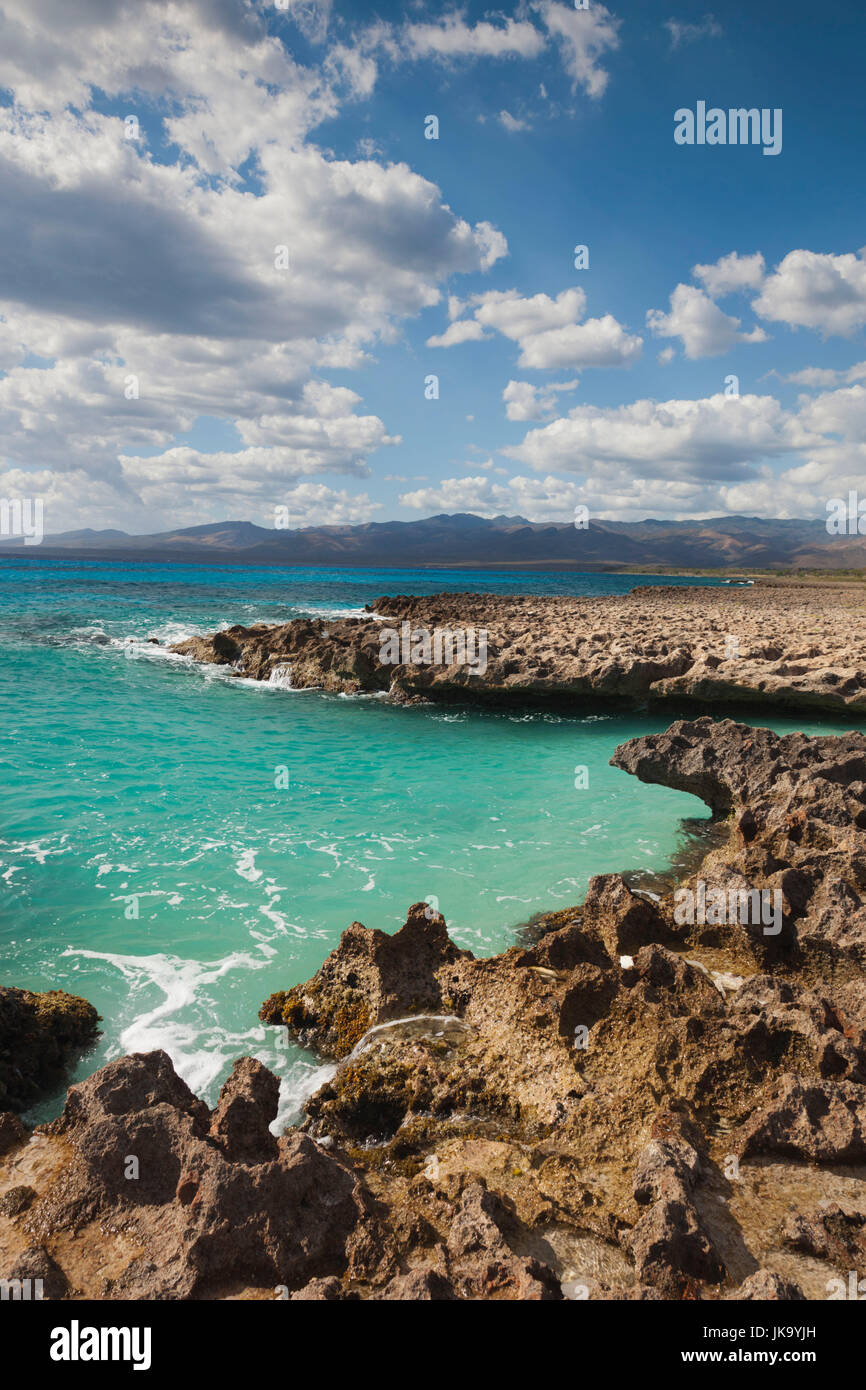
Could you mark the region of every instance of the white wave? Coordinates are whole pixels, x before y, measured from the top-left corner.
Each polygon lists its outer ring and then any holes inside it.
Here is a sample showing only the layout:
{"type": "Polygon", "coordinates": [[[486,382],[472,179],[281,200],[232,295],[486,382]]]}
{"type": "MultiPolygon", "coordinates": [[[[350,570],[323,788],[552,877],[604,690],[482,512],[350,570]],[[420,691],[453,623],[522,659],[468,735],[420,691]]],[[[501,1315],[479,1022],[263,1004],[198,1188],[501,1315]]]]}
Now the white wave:
{"type": "Polygon", "coordinates": [[[220,962],[206,963],[174,957],[161,953],[150,956],[134,956],[69,947],[63,954],[102,961],[118,970],[128,983],[130,1002],[149,989],[157,989],[162,995],[161,1001],[138,1015],[120,1031],[114,1055],[160,1049],[168,1053],[177,1072],[197,1095],[206,1095],[224,1071],[227,1063],[251,1049],[250,1043],[263,1037],[263,1031],[258,1029],[244,1035],[233,1035],[213,1023],[215,1012],[212,1002],[206,995],[207,988],[232,971],[262,969],[268,960],[235,951],[220,962]],[[196,1009],[200,1023],[190,1019],[190,1009],[196,1009]]]}
{"type": "Polygon", "coordinates": [[[285,664],[278,667],[272,668],[269,674],[268,684],[277,687],[284,689],[292,689],[291,668],[291,664],[285,664]]]}
{"type": "Polygon", "coordinates": [[[292,1063],[281,1077],[278,1113],[271,1127],[272,1134],[279,1135],[288,1125],[299,1120],[306,1100],[333,1078],[337,1070],[337,1063],[316,1064],[299,1060],[292,1063]]]}
{"type": "Polygon", "coordinates": [[[68,839],[68,833],[62,833],[59,837],[59,841],[56,847],[46,847],[41,838],[28,842],[20,842],[16,843],[0,840],[0,847],[12,854],[31,858],[39,864],[44,865],[48,857],[67,853],[66,843],[68,839]]]}
{"type": "Polygon", "coordinates": [[[256,868],[255,858],[258,851],[254,849],[249,849],[242,852],[235,866],[235,872],[250,883],[254,883],[262,877],[262,870],[256,868]]]}

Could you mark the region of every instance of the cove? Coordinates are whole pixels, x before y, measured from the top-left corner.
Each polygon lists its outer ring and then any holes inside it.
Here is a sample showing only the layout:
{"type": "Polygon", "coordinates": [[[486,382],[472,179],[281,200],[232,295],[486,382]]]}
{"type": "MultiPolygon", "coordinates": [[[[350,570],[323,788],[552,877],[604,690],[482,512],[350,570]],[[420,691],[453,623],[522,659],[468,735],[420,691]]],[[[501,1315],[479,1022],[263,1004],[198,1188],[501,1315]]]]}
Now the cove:
{"type": "MultiPolygon", "coordinates": [[[[322,1077],[316,1060],[258,1024],[257,1007],[274,990],[311,977],[353,918],[390,932],[401,926],[410,903],[430,898],[443,913],[455,942],[481,956],[512,944],[516,928],[537,914],[579,903],[592,873],[662,870],[682,845],[684,817],[708,818],[709,810],[692,796],[643,784],[607,763],[618,743],[668,727],[671,715],[595,713],[576,716],[386,705],[376,698],[349,699],[230,680],[168,660],[147,646],[147,636],[209,629],[238,617],[276,620],[297,611],[344,612],[382,591],[381,575],[285,577],[187,568],[92,565],[45,569],[0,585],[5,661],[0,669],[6,790],[0,849],[3,981],[34,989],[63,988],[91,1000],[103,1017],[103,1036],[72,1077],[78,1080],[115,1055],[163,1047],[192,1088],[212,1102],[235,1057],[251,1052],[283,1076],[286,1117],[322,1077]]],[[[551,584],[553,576],[508,575],[515,590],[551,584]]],[[[404,589],[445,586],[428,575],[399,578],[404,589]]],[[[773,720],[772,728],[816,731],[827,726],[773,720]]],[[[58,1092],[32,1118],[56,1115],[63,1096],[58,1092]]],[[[455,589],[466,589],[467,575],[448,576],[455,589]]],[[[555,582],[575,586],[579,576],[555,576],[555,582]]]]}

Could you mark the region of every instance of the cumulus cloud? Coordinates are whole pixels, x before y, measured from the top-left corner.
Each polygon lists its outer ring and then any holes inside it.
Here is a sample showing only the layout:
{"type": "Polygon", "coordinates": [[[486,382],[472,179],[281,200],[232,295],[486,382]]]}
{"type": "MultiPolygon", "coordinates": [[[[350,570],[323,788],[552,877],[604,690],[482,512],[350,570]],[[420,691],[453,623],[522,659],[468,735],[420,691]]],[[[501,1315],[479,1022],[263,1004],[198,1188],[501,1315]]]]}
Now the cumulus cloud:
{"type": "Polygon", "coordinates": [[[439,302],[443,284],[456,274],[483,272],[507,252],[504,236],[489,222],[471,226],[445,204],[437,187],[402,163],[384,165],[373,158],[337,160],[308,141],[312,128],[371,85],[375,75],[336,59],[313,70],[300,67],[254,9],[228,0],[81,0],[60,10],[47,0],[5,0],[0,31],[0,81],[14,93],[15,104],[0,108],[0,172],[8,192],[0,209],[0,425],[7,477],[47,465],[72,478],[84,473],[115,495],[115,525],[130,507],[150,515],[158,495],[174,508],[184,487],[198,508],[206,491],[258,506],[279,481],[332,472],[364,477],[370,453],[396,442],[381,420],[360,410],[361,395],[320,378],[325,370],[352,370],[368,362],[375,343],[395,340],[402,321],[439,302]],[[177,443],[203,415],[221,420],[228,448],[212,453],[177,443]],[[89,108],[95,90],[124,99],[141,124],[131,140],[123,118],[89,108]],[[151,154],[147,131],[161,125],[163,136],[181,148],[174,164],[151,154]],[[240,169],[255,154],[254,185],[240,169]]]}
{"type": "Polygon", "coordinates": [[[444,333],[439,335],[434,335],[427,339],[427,346],[434,347],[447,348],[470,341],[477,341],[485,339],[490,336],[485,333],[481,324],[473,318],[466,320],[457,320],[451,323],[444,333]]]}
{"type": "Polygon", "coordinates": [[[539,386],[529,382],[510,380],[503,392],[503,400],[506,404],[506,414],[508,419],[514,421],[527,421],[544,419],[555,413],[557,393],[574,391],[580,383],[575,379],[570,381],[539,386]]]}
{"type": "Polygon", "coordinates": [[[670,312],[666,314],[658,309],[647,312],[647,325],[656,336],[681,339],[687,357],[693,359],[723,354],[737,343],[754,343],[766,340],[766,333],[759,326],[748,332],[741,331],[741,319],[726,314],[698,287],[679,284],[670,297],[670,312]]]}
{"type": "Polygon", "coordinates": [[[677,477],[694,481],[746,477],[756,462],[783,455],[806,442],[807,436],[795,417],[783,411],[775,397],[750,395],[734,398],[720,394],[698,400],[638,401],[629,405],[607,408],[579,404],[566,416],[528,433],[522,443],[502,451],[537,471],[557,469],[567,473],[628,469],[645,477],[677,477]]]}
{"type": "Polygon", "coordinates": [[[477,473],[405,494],[400,501],[417,511],[468,510],[487,516],[517,513],[536,520],[569,520],[576,505],[586,505],[594,517],[637,521],[646,517],[708,517],[738,513],[768,516],[824,516],[827,498],[861,487],[866,464],[866,386],[856,384],[812,398],[801,397],[797,410],[785,410],[773,396],[713,397],[695,400],[640,401],[613,409],[579,405],[566,416],[528,432],[522,444],[501,451],[519,464],[528,465],[538,476],[515,475],[502,482],[477,473]]]}
{"type": "Polygon", "coordinates": [[[759,252],[751,255],[740,255],[735,251],[721,258],[714,264],[700,264],[693,267],[692,273],[694,277],[701,280],[707,293],[714,298],[722,297],[728,294],[760,287],[765,274],[765,263],[763,255],[759,252]]]}
{"type": "Polygon", "coordinates": [[[760,294],[754,304],[755,311],[764,318],[794,327],[812,328],[827,336],[850,336],[866,324],[866,255],[863,251],[838,255],[801,250],[789,252],[764,283],[760,294]]]}
{"type": "Polygon", "coordinates": [[[646,323],[656,335],[681,339],[687,357],[698,358],[724,353],[736,344],[766,341],[766,332],[759,326],[744,332],[739,319],[722,311],[714,300],[733,293],[749,293],[755,317],[794,328],[807,327],[827,336],[850,336],[866,325],[866,247],[861,252],[837,254],[798,250],[792,251],[768,274],[762,253],[742,255],[734,251],[711,264],[695,264],[692,273],[704,288],[679,284],[671,296],[669,312],[649,310],[646,323]]]}
{"type": "Polygon", "coordinates": [[[0,473],[0,496],[39,497],[43,503],[46,535],[82,528],[116,528],[138,534],[212,522],[239,515],[267,527],[273,526],[276,505],[288,506],[291,525],[358,524],[373,519],[383,508],[365,492],[353,493],[317,482],[297,482],[280,476],[251,494],[247,479],[238,479],[236,486],[231,462],[220,469],[216,461],[205,463],[198,478],[176,479],[170,470],[130,474],[131,489],[119,511],[117,486],[82,469],[69,471],[9,469],[0,473]]]}
{"type": "Polygon", "coordinates": [[[638,358],[642,349],[642,338],[631,334],[610,314],[581,322],[586,306],[586,294],[581,288],[566,289],[554,298],[542,293],[524,298],[517,290],[487,292],[473,297],[474,320],[456,320],[436,342],[440,347],[467,340],[456,332],[458,323],[475,321],[481,327],[495,330],[520,346],[519,366],[533,369],[629,366],[638,358]]]}
{"type": "Polygon", "coordinates": [[[810,367],[782,376],[781,379],[785,382],[811,388],[826,387],[866,380],[866,360],[846,369],[838,369],[810,367]]]}

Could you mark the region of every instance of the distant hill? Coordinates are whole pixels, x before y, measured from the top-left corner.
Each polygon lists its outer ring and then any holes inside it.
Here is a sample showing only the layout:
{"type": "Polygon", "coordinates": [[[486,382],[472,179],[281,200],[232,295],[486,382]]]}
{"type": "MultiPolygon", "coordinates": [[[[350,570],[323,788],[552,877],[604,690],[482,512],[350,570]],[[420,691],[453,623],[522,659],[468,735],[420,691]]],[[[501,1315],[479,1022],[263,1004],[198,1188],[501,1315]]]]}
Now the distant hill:
{"type": "Polygon", "coordinates": [[[866,537],[828,536],[823,520],[783,520],[728,516],[699,521],[645,520],[637,523],[593,521],[582,531],[572,525],[532,522],[520,516],[484,518],[466,512],[417,520],[273,530],[244,521],[225,521],[136,537],[117,530],[80,530],[46,537],[40,547],[26,546],[18,539],[0,540],[0,555],[77,555],[94,559],[154,559],[193,562],[198,559],[262,564],[397,567],[585,569],[613,570],[646,567],[685,569],[805,568],[846,569],[866,567],[866,537]]]}

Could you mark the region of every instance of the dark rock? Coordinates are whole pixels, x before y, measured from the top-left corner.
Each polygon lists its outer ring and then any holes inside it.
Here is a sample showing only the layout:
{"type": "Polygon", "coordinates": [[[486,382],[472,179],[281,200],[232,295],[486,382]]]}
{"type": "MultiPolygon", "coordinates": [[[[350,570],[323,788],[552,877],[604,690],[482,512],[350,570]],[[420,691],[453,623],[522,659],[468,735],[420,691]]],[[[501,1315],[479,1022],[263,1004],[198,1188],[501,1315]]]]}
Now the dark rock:
{"type": "Polygon", "coordinates": [[[188,1297],[232,1280],[245,1279],[253,1284],[296,1287],[314,1278],[340,1274],[346,1266],[346,1243],[363,1210],[354,1175],[305,1136],[290,1132],[273,1149],[262,1128],[272,1107],[276,1084],[252,1058],[236,1066],[213,1117],[175,1074],[165,1053],[155,1052],[117,1059],[71,1091],[61,1119],[48,1129],[73,1145],[81,1168],[76,1180],[68,1182],[55,1198],[55,1222],[73,1224],[84,1215],[133,1219],[139,1242],[153,1253],[152,1265],[141,1264],[138,1278],[127,1278],[124,1294],[130,1297],[188,1297]],[[241,1131],[244,1114],[251,1118],[252,1130],[245,1141],[241,1131]]]}
{"type": "Polygon", "coordinates": [[[671,939],[672,935],[663,917],[653,902],[631,892],[619,874],[594,876],[590,879],[583,908],[583,927],[598,933],[611,960],[618,964],[620,955],[632,955],[647,944],[671,939]]]}
{"type": "Polygon", "coordinates": [[[634,1177],[634,1197],[639,1204],[649,1206],[628,1235],[626,1243],[634,1258],[636,1273],[640,1282],[658,1287],[669,1297],[682,1296],[691,1281],[722,1282],[726,1271],[694,1204],[693,1195],[704,1167],[702,1136],[688,1119],[669,1111],[657,1118],[652,1139],[640,1154],[634,1177]]]}
{"type": "Polygon", "coordinates": [[[26,1286],[29,1280],[29,1299],[39,1300],[38,1288],[41,1281],[41,1298],[52,1301],[65,1299],[68,1291],[68,1283],[63,1271],[44,1247],[38,1245],[29,1248],[16,1258],[6,1273],[1,1276],[10,1282],[19,1281],[26,1286]]]}
{"type": "Polygon", "coordinates": [[[270,1133],[270,1126],[277,1116],[279,1100],[279,1082],[276,1076],[254,1058],[246,1057],[235,1062],[232,1073],[221,1089],[219,1100],[210,1125],[210,1134],[231,1161],[252,1164],[274,1161],[278,1156],[278,1140],[270,1133]]]}
{"type": "Polygon", "coordinates": [[[801,1253],[858,1268],[866,1257],[866,1214],[859,1212],[846,1212],[836,1203],[829,1203],[808,1213],[792,1213],[785,1219],[782,1229],[782,1240],[785,1245],[801,1253]]]}
{"type": "Polygon", "coordinates": [[[28,1131],[18,1117],[10,1111],[0,1111],[0,1159],[14,1148],[27,1140],[28,1131]]]}
{"type": "Polygon", "coordinates": [[[16,1217],[29,1208],[38,1195],[33,1187],[26,1185],[18,1185],[8,1189],[0,1198],[0,1214],[11,1217],[16,1217]]]}
{"type": "Polygon", "coordinates": [[[47,1090],[58,1084],[75,1054],[92,1043],[97,1037],[99,1017],[95,1009],[87,1001],[60,991],[37,993],[10,987],[0,987],[0,1106],[4,1110],[23,1110],[47,1090]]]}

